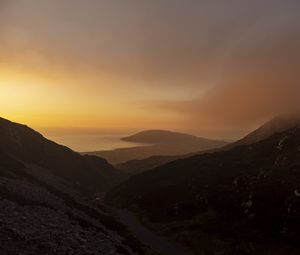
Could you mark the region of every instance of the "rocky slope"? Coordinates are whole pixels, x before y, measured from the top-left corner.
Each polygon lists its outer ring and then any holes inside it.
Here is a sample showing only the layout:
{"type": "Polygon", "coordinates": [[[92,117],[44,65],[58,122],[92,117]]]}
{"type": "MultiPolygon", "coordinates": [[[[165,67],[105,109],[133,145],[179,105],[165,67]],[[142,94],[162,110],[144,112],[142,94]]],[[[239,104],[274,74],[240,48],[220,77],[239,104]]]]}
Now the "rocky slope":
{"type": "Polygon", "coordinates": [[[274,135],[257,143],[236,147],[231,150],[201,155],[173,162],[133,177],[108,194],[107,200],[117,206],[129,208],[143,215],[146,220],[147,224],[180,242],[190,248],[196,254],[299,254],[300,228],[300,174],[300,125],[288,130],[274,135]]]}
{"type": "Polygon", "coordinates": [[[47,169],[31,164],[25,164],[16,160],[2,151],[0,154],[0,240],[1,254],[22,254],[26,255],[51,254],[74,254],[78,255],[97,254],[143,254],[149,252],[137,240],[128,233],[125,227],[114,219],[103,205],[91,202],[77,191],[73,189],[71,184],[57,176],[47,169]]]}
{"type": "Polygon", "coordinates": [[[1,119],[0,124],[0,245],[0,254],[11,255],[19,254],[26,255],[54,254],[97,255],[117,254],[121,255],[154,254],[130,234],[126,227],[116,220],[111,210],[101,203],[97,198],[93,198],[94,192],[106,190],[117,171],[104,160],[100,158],[88,156],[81,156],[67,148],[49,141],[31,129],[27,127],[1,119]]]}

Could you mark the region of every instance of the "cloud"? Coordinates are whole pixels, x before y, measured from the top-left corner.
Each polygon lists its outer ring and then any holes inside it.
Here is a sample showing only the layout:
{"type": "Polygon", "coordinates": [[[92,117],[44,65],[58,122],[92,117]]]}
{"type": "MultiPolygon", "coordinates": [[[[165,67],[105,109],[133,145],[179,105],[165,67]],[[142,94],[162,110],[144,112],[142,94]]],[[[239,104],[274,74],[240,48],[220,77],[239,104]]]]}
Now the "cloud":
{"type": "Polygon", "coordinates": [[[167,102],[159,102],[158,107],[177,112],[185,116],[187,125],[202,133],[232,137],[238,137],[248,132],[259,125],[264,121],[276,115],[292,111],[299,112],[300,108],[299,102],[300,92],[300,33],[297,27],[300,23],[298,18],[294,16],[277,19],[268,17],[264,22],[259,22],[249,30],[227,49],[228,51],[224,54],[212,87],[205,95],[195,96],[190,100],[167,102]]]}
{"type": "MultiPolygon", "coordinates": [[[[179,83],[191,84],[195,86],[211,82],[224,58],[228,57],[228,53],[245,37],[253,32],[251,30],[261,26],[273,30],[278,28],[278,15],[283,15],[285,20],[288,15],[293,17],[290,12],[298,4],[293,1],[288,1],[284,4],[279,5],[277,1],[255,1],[251,4],[247,1],[200,1],[142,1],[109,1],[49,0],[12,0],[2,19],[2,23],[6,28],[6,40],[8,45],[12,44],[22,52],[24,64],[41,65],[51,64],[65,69],[83,68],[92,72],[109,73],[113,75],[127,76],[137,80],[153,80],[161,85],[161,81],[174,86],[179,83]],[[267,5],[272,2],[272,9],[267,5]]],[[[12,50],[8,57],[15,58],[20,62],[20,58],[12,50]]],[[[260,43],[253,33],[251,39],[253,44],[260,43]]]]}
{"type": "Polygon", "coordinates": [[[89,0],[12,0],[0,2],[0,37],[1,41],[0,64],[52,73],[66,72],[70,75],[95,76],[100,80],[92,85],[82,84],[83,90],[87,86],[103,86],[103,76],[107,79],[118,78],[118,84],[114,83],[116,91],[129,87],[133,104],[142,96],[151,95],[151,102],[141,102],[148,105],[150,114],[158,107],[160,111],[172,112],[181,116],[179,126],[186,125],[186,129],[205,130],[215,134],[226,135],[236,134],[250,128],[263,119],[273,114],[295,107],[299,96],[300,22],[299,8],[300,2],[293,0],[280,1],[276,0],[213,0],[171,0],[161,1],[135,0],[113,1],[89,0]],[[161,90],[162,99],[153,102],[153,97],[161,90]],[[210,89],[203,95],[203,88],[210,89]]]}

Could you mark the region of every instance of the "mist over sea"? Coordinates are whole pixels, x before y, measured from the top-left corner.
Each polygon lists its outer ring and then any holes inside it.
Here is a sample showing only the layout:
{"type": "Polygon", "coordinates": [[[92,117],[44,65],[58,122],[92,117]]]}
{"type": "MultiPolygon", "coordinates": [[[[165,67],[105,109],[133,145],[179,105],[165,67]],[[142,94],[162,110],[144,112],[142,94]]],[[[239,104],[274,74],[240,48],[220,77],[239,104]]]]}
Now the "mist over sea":
{"type": "Polygon", "coordinates": [[[70,148],[75,151],[80,152],[99,151],[108,150],[112,150],[118,148],[123,148],[140,146],[144,145],[140,143],[135,143],[123,141],[122,142],[121,138],[129,134],[91,134],[93,135],[87,134],[57,134],[53,135],[49,134],[51,135],[47,135],[47,138],[56,142],[57,143],[64,145],[70,148]]]}

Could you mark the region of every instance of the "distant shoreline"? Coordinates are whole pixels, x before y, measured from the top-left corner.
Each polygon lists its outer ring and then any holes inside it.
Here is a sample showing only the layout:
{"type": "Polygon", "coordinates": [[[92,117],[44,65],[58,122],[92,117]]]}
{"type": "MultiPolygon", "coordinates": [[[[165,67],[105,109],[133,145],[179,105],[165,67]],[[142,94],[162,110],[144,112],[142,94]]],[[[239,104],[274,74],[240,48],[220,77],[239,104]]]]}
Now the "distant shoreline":
{"type": "Polygon", "coordinates": [[[46,137],[60,144],[63,144],[78,152],[99,151],[112,150],[122,148],[130,148],[134,147],[145,146],[145,144],[143,143],[132,142],[121,140],[124,135],[108,134],[99,135],[79,134],[75,134],[67,135],[64,134],[60,135],[49,135],[46,137]]]}

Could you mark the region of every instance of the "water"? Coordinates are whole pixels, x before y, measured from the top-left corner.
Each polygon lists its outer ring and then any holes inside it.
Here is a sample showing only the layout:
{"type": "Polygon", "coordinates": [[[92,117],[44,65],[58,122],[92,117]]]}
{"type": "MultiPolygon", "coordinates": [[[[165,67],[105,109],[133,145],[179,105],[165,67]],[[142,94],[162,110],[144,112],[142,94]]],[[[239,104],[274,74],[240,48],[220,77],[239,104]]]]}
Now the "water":
{"type": "Polygon", "coordinates": [[[139,146],[143,146],[145,144],[138,143],[128,142],[120,140],[125,135],[117,135],[115,134],[111,135],[107,134],[101,135],[103,134],[93,135],[81,134],[59,135],[47,135],[47,138],[58,143],[66,146],[74,150],[74,151],[83,152],[95,151],[112,150],[118,148],[126,148],[139,146]]]}

